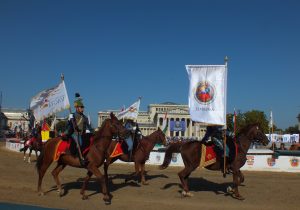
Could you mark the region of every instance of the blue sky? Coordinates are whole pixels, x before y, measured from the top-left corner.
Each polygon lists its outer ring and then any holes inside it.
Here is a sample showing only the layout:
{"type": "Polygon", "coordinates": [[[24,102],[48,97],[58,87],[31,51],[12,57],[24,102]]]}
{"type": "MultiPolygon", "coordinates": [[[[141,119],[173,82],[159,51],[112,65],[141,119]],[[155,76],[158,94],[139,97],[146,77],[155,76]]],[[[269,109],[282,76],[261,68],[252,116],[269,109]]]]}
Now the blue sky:
{"type": "Polygon", "coordinates": [[[227,111],[232,113],[234,108],[245,112],[254,109],[264,111],[268,117],[272,108],[274,122],[280,129],[295,125],[300,108],[298,84],[300,76],[299,60],[300,52],[300,1],[296,0],[251,0],[244,1],[200,0],[196,1],[158,0],[147,1],[121,0],[102,1],[52,0],[34,1],[0,0],[0,89],[3,95],[2,108],[27,108],[32,97],[40,91],[55,86],[60,80],[60,74],[64,73],[68,94],[72,103],[75,92],[80,92],[86,106],[86,112],[90,114],[95,125],[98,111],[110,109],[119,109],[124,105],[129,106],[142,95],[141,110],[146,111],[149,104],[169,101],[181,104],[188,104],[188,90],[189,82],[185,68],[185,64],[223,64],[225,55],[229,56],[228,74],[227,111]]]}

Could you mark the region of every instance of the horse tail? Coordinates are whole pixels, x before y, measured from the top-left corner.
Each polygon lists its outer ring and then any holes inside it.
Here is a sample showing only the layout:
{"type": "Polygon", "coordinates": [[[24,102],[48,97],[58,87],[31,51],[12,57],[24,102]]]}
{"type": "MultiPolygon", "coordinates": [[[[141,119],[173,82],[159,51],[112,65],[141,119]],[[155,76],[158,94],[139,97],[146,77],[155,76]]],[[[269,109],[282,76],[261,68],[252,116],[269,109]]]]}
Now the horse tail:
{"type": "Polygon", "coordinates": [[[182,148],[183,143],[179,142],[181,143],[178,143],[170,144],[167,148],[165,152],[165,156],[164,159],[163,164],[159,167],[161,170],[166,168],[168,167],[170,163],[172,158],[172,154],[175,153],[179,153],[181,150],[181,146],[182,148]]]}

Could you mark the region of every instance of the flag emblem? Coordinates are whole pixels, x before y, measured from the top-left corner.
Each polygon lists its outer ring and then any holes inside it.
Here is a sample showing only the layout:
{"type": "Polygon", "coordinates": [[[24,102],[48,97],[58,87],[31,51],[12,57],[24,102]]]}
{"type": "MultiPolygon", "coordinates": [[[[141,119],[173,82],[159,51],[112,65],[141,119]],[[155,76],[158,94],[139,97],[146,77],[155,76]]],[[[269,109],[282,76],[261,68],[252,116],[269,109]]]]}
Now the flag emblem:
{"type": "Polygon", "coordinates": [[[207,81],[202,81],[197,85],[195,93],[195,99],[201,104],[205,105],[209,104],[213,102],[215,97],[215,89],[213,85],[207,81]]]}

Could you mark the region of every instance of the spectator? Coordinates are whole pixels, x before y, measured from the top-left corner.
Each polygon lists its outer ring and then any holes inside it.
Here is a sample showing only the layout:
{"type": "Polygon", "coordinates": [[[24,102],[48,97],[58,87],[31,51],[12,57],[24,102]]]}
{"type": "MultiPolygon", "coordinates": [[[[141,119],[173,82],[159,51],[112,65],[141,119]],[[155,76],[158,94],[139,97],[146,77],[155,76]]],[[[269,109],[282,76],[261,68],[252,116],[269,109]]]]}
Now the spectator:
{"type": "Polygon", "coordinates": [[[270,148],[268,149],[273,150],[277,150],[278,149],[275,142],[272,142],[272,144],[270,148]]]}
{"type": "Polygon", "coordinates": [[[280,145],[280,150],[287,150],[285,147],[285,145],[286,144],[282,143],[280,145]]]}

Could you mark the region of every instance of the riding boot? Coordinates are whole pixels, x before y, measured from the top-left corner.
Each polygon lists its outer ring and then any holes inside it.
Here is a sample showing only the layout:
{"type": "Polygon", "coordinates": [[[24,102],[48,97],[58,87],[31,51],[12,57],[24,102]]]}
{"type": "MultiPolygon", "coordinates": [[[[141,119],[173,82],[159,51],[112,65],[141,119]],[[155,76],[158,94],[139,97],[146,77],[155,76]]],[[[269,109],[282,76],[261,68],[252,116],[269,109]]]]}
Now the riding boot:
{"type": "Polygon", "coordinates": [[[85,159],[81,159],[79,156],[80,165],[83,167],[87,167],[87,166],[89,162],[89,161],[85,159]]]}

